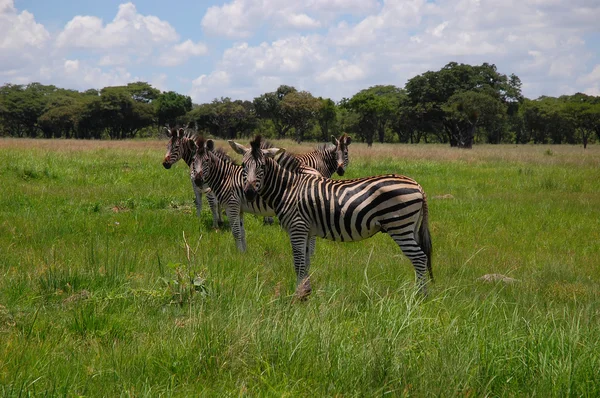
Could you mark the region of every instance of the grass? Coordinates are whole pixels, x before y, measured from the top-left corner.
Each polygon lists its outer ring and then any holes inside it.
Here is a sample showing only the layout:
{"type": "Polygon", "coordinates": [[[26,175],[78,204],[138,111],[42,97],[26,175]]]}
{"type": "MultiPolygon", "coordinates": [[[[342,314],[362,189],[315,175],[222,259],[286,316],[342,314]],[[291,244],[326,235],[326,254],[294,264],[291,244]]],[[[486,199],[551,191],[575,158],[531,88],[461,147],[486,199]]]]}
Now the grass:
{"type": "MultiPolygon", "coordinates": [[[[313,295],[306,303],[292,303],[295,279],[288,236],[277,226],[262,226],[262,218],[246,215],[248,254],[237,253],[229,228],[211,231],[211,215],[205,202],[201,220],[196,217],[187,170],[183,163],[167,171],[161,165],[166,143],[157,141],[118,142],[21,140],[0,139],[0,393],[4,396],[41,395],[94,396],[266,396],[522,396],[600,396],[600,318],[599,283],[600,273],[600,147],[540,146],[478,146],[468,152],[435,145],[350,145],[351,164],[345,178],[392,172],[410,175],[422,184],[429,197],[436,283],[426,301],[415,295],[413,269],[390,238],[381,234],[361,242],[345,244],[319,240],[312,266],[313,295]],[[478,278],[494,272],[517,279],[516,283],[484,283],[478,278]]],[[[301,151],[312,146],[280,142],[290,150],[301,151]]]]}

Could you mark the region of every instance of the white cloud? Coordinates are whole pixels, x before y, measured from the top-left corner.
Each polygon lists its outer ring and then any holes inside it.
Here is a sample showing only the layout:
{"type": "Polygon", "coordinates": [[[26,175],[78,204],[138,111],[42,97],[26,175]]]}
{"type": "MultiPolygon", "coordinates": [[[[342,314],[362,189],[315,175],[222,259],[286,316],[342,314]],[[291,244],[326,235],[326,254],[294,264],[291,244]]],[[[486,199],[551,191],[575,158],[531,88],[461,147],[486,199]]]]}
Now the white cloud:
{"type": "Polygon", "coordinates": [[[358,80],[364,78],[366,74],[364,70],[359,66],[355,64],[351,64],[345,60],[339,60],[336,64],[317,76],[316,79],[317,82],[322,82],[329,81],[333,80],[337,82],[344,82],[358,80]]]}
{"type": "Polygon", "coordinates": [[[179,37],[174,28],[168,23],[154,16],[144,16],[138,13],[134,3],[120,4],[117,14],[111,23],[104,25],[101,19],[93,16],[77,16],[67,23],[64,29],[58,36],[55,44],[60,48],[109,49],[126,47],[137,52],[146,52],[156,44],[175,42],[179,37]]]}
{"type": "Polygon", "coordinates": [[[581,75],[576,82],[580,87],[583,87],[582,92],[589,95],[600,96],[600,64],[596,64],[593,69],[590,73],[581,75]]]}
{"type": "MultiPolygon", "coordinates": [[[[133,3],[124,3],[119,6],[116,16],[111,22],[104,24],[102,20],[95,16],[76,16],[70,20],[56,37],[55,46],[62,51],[80,50],[87,51],[100,55],[98,66],[124,66],[136,61],[147,61],[158,51],[165,51],[173,43],[179,40],[179,36],[171,25],[155,16],[139,14],[133,3]]],[[[191,48],[192,52],[197,52],[198,48],[191,48]]],[[[191,55],[186,55],[186,60],[191,55]]],[[[187,41],[181,44],[187,45],[187,41]]]]}
{"type": "Polygon", "coordinates": [[[188,39],[188,40],[176,45],[171,49],[163,53],[159,60],[159,65],[166,66],[176,66],[185,63],[190,58],[205,55],[208,53],[208,48],[203,42],[195,43],[188,39]]]}
{"type": "Polygon", "coordinates": [[[329,24],[340,15],[348,14],[363,15],[376,9],[379,4],[377,0],[310,0],[303,2],[297,2],[282,0],[234,0],[219,6],[212,6],[208,9],[201,22],[203,29],[210,34],[232,38],[248,38],[265,23],[272,29],[275,26],[282,29],[316,29],[329,24]]]}
{"type": "Polygon", "coordinates": [[[286,22],[285,24],[294,28],[303,29],[313,29],[317,28],[321,26],[320,22],[314,19],[303,13],[299,14],[288,14],[282,15],[286,22]]]}
{"type": "Polygon", "coordinates": [[[33,14],[26,11],[18,13],[12,0],[0,0],[0,72],[5,73],[23,68],[23,65],[31,62],[38,57],[46,46],[50,38],[50,35],[43,25],[36,22],[33,14]]]}
{"type": "Polygon", "coordinates": [[[157,75],[153,75],[149,82],[152,86],[162,91],[168,91],[167,80],[168,76],[164,73],[161,73],[157,75]]]}
{"type": "Polygon", "coordinates": [[[226,92],[221,95],[213,95],[223,88],[229,86],[231,81],[230,75],[224,71],[216,71],[208,75],[204,74],[200,76],[192,81],[192,88],[189,94],[192,99],[197,102],[210,102],[213,98],[218,98],[222,96],[226,96],[226,92]]]}
{"type": "MultiPolygon", "coordinates": [[[[207,9],[201,23],[205,36],[180,37],[175,25],[149,13],[143,14],[131,3],[121,4],[112,19],[105,21],[94,15],[74,15],[65,26],[52,34],[29,11],[16,10],[14,0],[0,0],[0,79],[14,83],[27,83],[33,81],[80,89],[125,83],[140,77],[165,90],[168,81],[183,82],[170,89],[191,93],[197,103],[222,96],[249,99],[285,84],[337,100],[375,84],[393,84],[401,86],[409,79],[428,70],[437,70],[451,61],[473,64],[494,63],[502,74],[515,73],[522,79],[524,95],[534,98],[540,95],[560,95],[579,91],[596,94],[600,86],[600,48],[597,43],[600,2],[593,0],[309,0],[302,2],[283,0],[221,0],[207,9]],[[205,57],[191,68],[192,57],[205,57]],[[172,72],[165,73],[165,67],[175,67],[172,72]],[[228,37],[243,40],[239,42],[227,41],[228,37]]],[[[194,24],[193,16],[181,15],[176,24],[194,24]]]]}

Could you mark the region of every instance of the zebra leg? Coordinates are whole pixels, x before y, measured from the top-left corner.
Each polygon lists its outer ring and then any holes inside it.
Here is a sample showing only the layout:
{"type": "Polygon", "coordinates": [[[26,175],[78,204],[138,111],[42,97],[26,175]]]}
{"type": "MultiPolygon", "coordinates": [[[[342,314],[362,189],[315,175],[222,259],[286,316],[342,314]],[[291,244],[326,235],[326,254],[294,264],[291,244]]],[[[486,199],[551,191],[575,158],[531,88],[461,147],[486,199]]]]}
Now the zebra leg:
{"type": "Polygon", "coordinates": [[[241,241],[243,245],[243,251],[245,252],[247,248],[245,232],[244,221],[244,215],[241,211],[240,214],[239,222],[240,226],[240,235],[241,241]]]}
{"type": "Polygon", "coordinates": [[[211,190],[207,190],[206,195],[208,203],[212,213],[213,225],[213,229],[218,229],[222,221],[220,211],[220,207],[217,198],[211,190]]]}
{"type": "Polygon", "coordinates": [[[387,232],[392,238],[398,244],[405,256],[409,258],[415,270],[417,282],[417,285],[421,293],[425,296],[427,295],[427,282],[426,278],[427,266],[427,255],[425,254],[416,240],[414,234],[407,235],[395,231],[393,232],[387,232]]]}
{"type": "Polygon", "coordinates": [[[309,238],[308,243],[308,248],[307,252],[309,257],[309,259],[314,255],[316,248],[316,238],[317,237],[313,236],[309,238]]]}
{"type": "Polygon", "coordinates": [[[192,178],[192,184],[195,196],[195,201],[197,213],[197,217],[201,218],[202,202],[202,193],[201,188],[197,186],[194,180],[192,178]]]}
{"type": "Polygon", "coordinates": [[[302,300],[306,299],[310,295],[312,290],[309,279],[310,257],[308,254],[308,231],[294,231],[294,233],[290,233],[290,237],[292,248],[294,262],[294,266],[297,277],[297,283],[295,295],[297,299],[302,300]]]}
{"type": "Polygon", "coordinates": [[[243,212],[242,214],[238,206],[230,206],[226,208],[226,213],[229,220],[230,225],[234,239],[235,239],[236,245],[239,251],[244,252],[246,251],[246,247],[245,234],[243,223],[243,212]]]}

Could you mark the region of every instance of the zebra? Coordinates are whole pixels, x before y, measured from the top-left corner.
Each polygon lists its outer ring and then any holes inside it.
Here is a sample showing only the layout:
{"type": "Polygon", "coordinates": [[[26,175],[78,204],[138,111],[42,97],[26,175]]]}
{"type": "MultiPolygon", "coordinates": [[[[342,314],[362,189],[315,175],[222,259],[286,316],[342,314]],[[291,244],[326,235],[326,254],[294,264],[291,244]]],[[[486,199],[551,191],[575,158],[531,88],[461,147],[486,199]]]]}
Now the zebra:
{"type": "MultiPolygon", "coordinates": [[[[287,168],[287,166],[293,164],[296,160],[318,171],[323,177],[330,178],[336,171],[339,176],[343,176],[349,163],[348,148],[351,142],[351,137],[344,133],[339,139],[332,135],[332,140],[333,146],[326,144],[319,147],[313,151],[303,154],[290,154],[288,151],[282,154],[277,161],[282,167],[287,168]]],[[[263,144],[262,149],[265,149],[263,144]]]]}
{"type": "MultiPolygon", "coordinates": [[[[332,145],[325,144],[317,148],[313,151],[303,154],[294,154],[287,152],[281,154],[277,161],[284,168],[293,168],[295,163],[299,162],[318,171],[320,175],[327,178],[331,178],[334,173],[343,176],[349,163],[348,148],[351,142],[351,138],[345,133],[338,139],[332,135],[332,145]]],[[[265,141],[261,141],[261,149],[267,149],[273,146],[265,141]]],[[[265,224],[273,224],[272,217],[265,217],[265,224]]]]}
{"type": "MultiPolygon", "coordinates": [[[[208,185],[216,196],[219,203],[224,206],[238,250],[243,252],[247,249],[243,216],[243,212],[266,216],[274,216],[275,212],[272,207],[267,205],[260,197],[250,202],[245,199],[243,189],[243,168],[233,162],[231,158],[221,149],[215,149],[214,143],[211,139],[206,140],[202,137],[198,137],[195,142],[197,149],[191,167],[190,175],[197,185],[208,185]]],[[[291,172],[312,173],[318,176],[318,172],[303,165],[297,165],[291,172]]],[[[265,149],[265,151],[275,153],[279,149],[265,149]]],[[[314,241],[310,249],[314,252],[314,241]]]]}
{"type": "MultiPolygon", "coordinates": [[[[167,150],[163,162],[164,169],[170,169],[172,165],[182,158],[190,168],[196,149],[195,141],[196,135],[191,129],[184,130],[183,128],[166,128],[169,139],[167,146],[167,150]]],[[[198,218],[200,217],[202,208],[202,193],[205,193],[212,213],[213,223],[213,228],[218,229],[222,221],[221,212],[216,198],[207,187],[197,185],[192,178],[191,181],[195,196],[195,201],[198,218]]]]}
{"type": "Polygon", "coordinates": [[[425,192],[415,180],[405,176],[393,174],[375,176],[346,180],[334,180],[307,174],[295,174],[281,167],[273,158],[278,153],[286,150],[273,148],[267,151],[260,148],[260,137],[256,137],[249,148],[230,140],[229,144],[235,151],[243,156],[244,180],[244,193],[249,202],[259,195],[262,201],[273,207],[283,228],[289,233],[297,279],[296,296],[301,299],[306,298],[312,292],[309,278],[310,258],[309,241],[316,236],[336,241],[356,241],[368,238],[381,231],[387,233],[398,245],[411,262],[415,270],[418,288],[426,295],[426,270],[432,282],[433,276],[431,263],[432,247],[428,223],[428,210],[425,192]]]}

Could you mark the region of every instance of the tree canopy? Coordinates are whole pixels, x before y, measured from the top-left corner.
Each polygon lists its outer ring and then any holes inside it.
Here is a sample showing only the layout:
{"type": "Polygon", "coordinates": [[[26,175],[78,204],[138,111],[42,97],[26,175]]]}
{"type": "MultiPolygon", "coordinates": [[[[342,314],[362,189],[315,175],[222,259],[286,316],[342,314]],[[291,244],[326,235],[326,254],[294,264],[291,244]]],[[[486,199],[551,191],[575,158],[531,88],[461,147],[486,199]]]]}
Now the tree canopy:
{"type": "Polygon", "coordinates": [[[522,82],[515,74],[501,74],[493,64],[470,65],[451,62],[437,71],[427,71],[408,80],[404,87],[377,85],[361,90],[349,98],[343,98],[338,104],[329,98],[315,97],[309,92],[285,85],[249,100],[232,99],[225,97],[201,104],[193,104],[191,97],[171,91],[162,92],[146,82],[134,82],[126,85],[76,91],[35,83],[25,85],[9,84],[0,87],[0,135],[19,137],[98,139],[124,139],[158,134],[162,126],[191,124],[204,134],[231,139],[260,133],[268,137],[329,141],[330,136],[345,132],[370,145],[376,142],[399,142],[403,143],[438,142],[469,149],[475,143],[516,143],[587,144],[600,140],[600,98],[579,93],[557,97],[524,98],[521,92],[522,82]]]}

